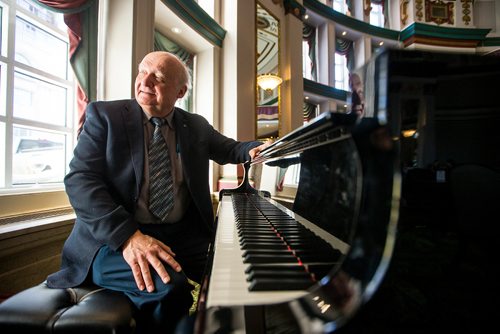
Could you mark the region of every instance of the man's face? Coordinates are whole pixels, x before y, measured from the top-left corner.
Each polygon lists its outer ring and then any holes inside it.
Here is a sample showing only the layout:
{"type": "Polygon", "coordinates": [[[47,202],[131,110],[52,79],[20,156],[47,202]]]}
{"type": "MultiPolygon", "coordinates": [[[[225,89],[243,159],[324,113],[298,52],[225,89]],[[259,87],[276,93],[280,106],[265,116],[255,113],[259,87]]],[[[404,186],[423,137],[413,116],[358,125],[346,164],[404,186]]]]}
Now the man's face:
{"type": "Polygon", "coordinates": [[[180,75],[183,68],[179,61],[174,57],[168,54],[160,52],[154,52],[147,55],[139,65],[138,74],[135,81],[135,97],[141,107],[151,116],[163,117],[171,112],[177,99],[183,97],[187,89],[186,85],[179,82],[180,75]]]}

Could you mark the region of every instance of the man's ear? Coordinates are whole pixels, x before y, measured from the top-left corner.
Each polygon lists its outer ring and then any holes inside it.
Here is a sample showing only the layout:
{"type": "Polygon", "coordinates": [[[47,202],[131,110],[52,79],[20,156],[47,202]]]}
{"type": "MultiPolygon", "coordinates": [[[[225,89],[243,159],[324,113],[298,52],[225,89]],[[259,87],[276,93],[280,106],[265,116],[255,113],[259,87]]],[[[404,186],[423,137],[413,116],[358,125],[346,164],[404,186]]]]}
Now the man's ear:
{"type": "Polygon", "coordinates": [[[187,85],[183,85],[185,86],[182,86],[178,93],[177,98],[181,98],[186,94],[187,90],[187,85]]]}

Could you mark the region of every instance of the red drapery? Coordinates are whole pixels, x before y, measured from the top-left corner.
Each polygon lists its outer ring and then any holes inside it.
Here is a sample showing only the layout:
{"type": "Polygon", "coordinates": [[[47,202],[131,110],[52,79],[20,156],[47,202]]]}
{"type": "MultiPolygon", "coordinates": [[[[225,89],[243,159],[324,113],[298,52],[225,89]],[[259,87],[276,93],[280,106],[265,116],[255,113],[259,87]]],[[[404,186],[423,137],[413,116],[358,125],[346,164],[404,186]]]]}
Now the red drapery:
{"type": "MultiPolygon", "coordinates": [[[[93,0],[75,0],[71,1],[63,0],[36,0],[44,5],[55,9],[64,13],[64,21],[68,28],[69,44],[69,54],[70,60],[74,56],[78,49],[82,38],[82,10],[87,9],[86,5],[93,0]]],[[[79,83],[77,83],[77,90],[76,94],[77,102],[77,108],[78,126],[79,132],[82,127],[85,116],[85,109],[89,101],[88,96],[79,83]]]]}

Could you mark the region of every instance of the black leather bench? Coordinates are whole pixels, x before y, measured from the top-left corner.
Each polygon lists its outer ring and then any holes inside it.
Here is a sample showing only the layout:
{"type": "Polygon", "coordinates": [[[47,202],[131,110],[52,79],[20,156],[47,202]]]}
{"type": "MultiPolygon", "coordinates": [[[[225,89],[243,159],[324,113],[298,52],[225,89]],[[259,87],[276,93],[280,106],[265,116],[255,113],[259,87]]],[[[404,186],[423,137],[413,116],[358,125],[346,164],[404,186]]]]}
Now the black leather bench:
{"type": "Polygon", "coordinates": [[[104,289],[94,285],[86,285],[75,288],[63,289],[54,289],[48,288],[45,282],[23,291],[9,298],[0,304],[0,333],[4,334],[15,333],[69,333],[74,334],[87,333],[135,333],[136,323],[134,317],[134,307],[127,297],[119,293],[104,289]]]}

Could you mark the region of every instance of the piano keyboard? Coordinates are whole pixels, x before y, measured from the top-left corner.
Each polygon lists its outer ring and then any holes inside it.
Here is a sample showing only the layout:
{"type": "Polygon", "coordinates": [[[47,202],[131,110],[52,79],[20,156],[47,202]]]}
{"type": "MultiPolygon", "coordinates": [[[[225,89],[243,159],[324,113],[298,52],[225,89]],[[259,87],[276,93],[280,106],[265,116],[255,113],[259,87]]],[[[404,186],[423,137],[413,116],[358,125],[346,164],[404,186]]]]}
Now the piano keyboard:
{"type": "Polygon", "coordinates": [[[272,200],[254,194],[242,193],[234,193],[223,197],[219,206],[217,231],[215,239],[212,270],[207,298],[207,306],[254,305],[280,302],[298,298],[306,294],[306,290],[325,275],[340,261],[350,247],[345,243],[272,200]]]}

